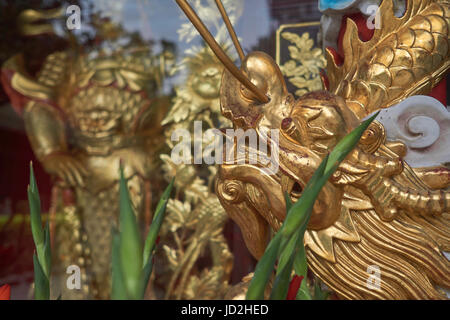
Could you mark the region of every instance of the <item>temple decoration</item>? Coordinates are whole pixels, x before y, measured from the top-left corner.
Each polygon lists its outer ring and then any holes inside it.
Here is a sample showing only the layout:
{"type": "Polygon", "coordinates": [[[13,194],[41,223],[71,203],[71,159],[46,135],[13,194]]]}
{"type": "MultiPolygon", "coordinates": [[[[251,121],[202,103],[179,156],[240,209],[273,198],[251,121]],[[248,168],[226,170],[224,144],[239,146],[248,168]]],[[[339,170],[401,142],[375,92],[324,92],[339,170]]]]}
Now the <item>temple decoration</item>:
{"type": "MultiPolygon", "coordinates": [[[[175,199],[170,199],[168,204],[166,222],[163,227],[161,241],[165,256],[159,260],[161,265],[155,276],[155,284],[163,288],[165,298],[186,299],[223,299],[228,289],[233,262],[233,258],[223,234],[223,229],[228,218],[217,197],[214,192],[214,179],[218,167],[195,163],[194,155],[189,157],[190,163],[175,164],[169,153],[160,157],[164,161],[163,169],[167,180],[176,175],[175,189],[177,195],[175,199]],[[207,264],[200,262],[206,258],[212,262],[207,264]]],[[[202,122],[202,130],[228,125],[229,121],[220,114],[220,88],[223,66],[210,49],[203,45],[192,45],[185,52],[186,56],[171,72],[177,75],[184,75],[185,80],[176,89],[176,94],[172,102],[172,107],[162,122],[164,126],[167,145],[171,148],[177,143],[171,139],[174,132],[179,129],[188,131],[194,139],[202,137],[196,137],[194,121],[202,122]]],[[[203,18],[208,18],[210,25],[217,26],[215,38],[227,48],[231,45],[226,39],[226,27],[222,22],[219,11],[212,13],[208,9],[213,1],[209,1],[206,5],[201,2],[195,3],[195,8],[203,18]]],[[[198,33],[189,22],[184,22],[178,30],[180,40],[189,43],[198,38],[198,33]]],[[[238,0],[223,1],[232,22],[236,22],[242,11],[242,5],[238,0]]],[[[209,141],[201,141],[204,150],[209,141]]]]}
{"type": "MultiPolygon", "coordinates": [[[[274,174],[267,174],[267,162],[259,158],[257,164],[241,164],[231,161],[220,166],[216,183],[216,192],[227,213],[240,227],[248,247],[256,258],[261,257],[266,247],[270,228],[277,231],[285,217],[285,191],[295,202],[301,195],[304,187],[323,158],[340,140],[370,114],[382,109],[386,110],[417,95],[428,95],[447,73],[449,64],[449,33],[450,5],[448,1],[430,0],[408,0],[403,12],[399,9],[402,1],[383,1],[379,7],[381,28],[365,32],[365,24],[357,24],[351,19],[344,19],[345,24],[335,48],[326,48],[328,91],[309,92],[296,100],[287,90],[280,68],[268,55],[258,52],[247,54],[239,71],[227,66],[222,80],[220,101],[223,115],[232,121],[235,128],[255,129],[262,141],[269,141],[265,128],[280,129],[279,143],[274,142],[279,156],[279,171],[274,174]],[[256,85],[256,89],[240,80],[244,75],[256,85]]],[[[365,133],[356,149],[348,156],[322,190],[315,204],[305,239],[308,264],[313,273],[342,298],[351,299],[444,299],[445,295],[441,288],[450,288],[449,262],[443,253],[450,250],[449,216],[450,200],[450,170],[446,158],[436,166],[415,168],[406,159],[412,146],[398,135],[392,140],[393,132],[380,116],[379,121],[374,122],[365,133]],[[372,288],[367,285],[371,275],[369,266],[379,266],[381,276],[379,288],[372,288]]],[[[204,35],[205,40],[211,42],[185,1],[177,0],[185,12],[204,35]]],[[[321,6],[324,11],[345,10],[344,4],[353,3],[349,9],[354,13],[360,1],[337,1],[342,7],[321,6]]],[[[446,132],[446,120],[441,118],[430,130],[434,136],[446,132]]],[[[444,138],[438,150],[449,150],[444,138]]],[[[408,113],[408,118],[415,118],[415,113],[408,113]]],[[[331,1],[320,1],[323,6],[331,1]]],[[[409,125],[414,128],[415,119],[409,125]]]]}
{"type": "Polygon", "coordinates": [[[276,60],[283,74],[287,80],[295,89],[294,96],[299,97],[308,92],[313,91],[322,90],[323,86],[321,74],[326,65],[326,60],[322,49],[315,45],[315,41],[311,36],[310,32],[304,30],[314,29],[318,29],[320,23],[316,22],[309,23],[287,24],[279,27],[276,34],[276,60]],[[289,59],[283,59],[284,57],[281,51],[283,47],[287,47],[288,55],[289,59]]]}

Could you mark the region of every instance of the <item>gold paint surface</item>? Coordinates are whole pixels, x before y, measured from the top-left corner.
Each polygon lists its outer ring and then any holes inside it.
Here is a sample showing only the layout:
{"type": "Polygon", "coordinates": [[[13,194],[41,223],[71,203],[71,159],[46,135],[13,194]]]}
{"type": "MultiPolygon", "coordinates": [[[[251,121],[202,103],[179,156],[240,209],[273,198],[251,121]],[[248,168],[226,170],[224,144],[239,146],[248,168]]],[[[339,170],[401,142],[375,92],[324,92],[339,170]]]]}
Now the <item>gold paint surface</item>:
{"type": "MultiPolygon", "coordinates": [[[[383,28],[376,30],[372,39],[366,42],[359,40],[356,24],[349,20],[344,39],[345,61],[341,67],[336,64],[330,51],[326,53],[331,92],[319,91],[306,93],[296,100],[289,94],[277,64],[266,56],[257,52],[247,55],[242,67],[259,86],[270,93],[271,101],[256,108],[251,102],[242,98],[239,82],[225,72],[220,93],[222,113],[238,128],[259,130],[261,126],[280,129],[279,154],[280,171],[268,176],[263,170],[267,165],[261,161],[256,164],[224,164],[219,169],[215,190],[228,215],[240,226],[247,246],[256,258],[260,258],[266,248],[269,228],[277,230],[284,219],[285,205],[283,194],[287,192],[295,202],[301,194],[303,189],[324,156],[367,115],[382,108],[387,108],[415,94],[427,94],[446,74],[450,61],[448,53],[450,8],[448,1],[410,0],[405,15],[398,19],[394,15],[391,1],[383,1],[380,9],[383,28]]],[[[450,190],[448,180],[448,167],[412,169],[402,158],[406,149],[399,141],[386,141],[385,130],[380,123],[374,122],[354,150],[344,161],[319,195],[305,238],[309,268],[341,298],[352,299],[445,299],[445,295],[440,288],[450,288],[450,263],[442,253],[450,248],[450,190]],[[380,266],[381,284],[379,291],[367,288],[368,268],[372,265],[380,266]]],[[[289,78],[285,65],[282,69],[289,78]]]]}

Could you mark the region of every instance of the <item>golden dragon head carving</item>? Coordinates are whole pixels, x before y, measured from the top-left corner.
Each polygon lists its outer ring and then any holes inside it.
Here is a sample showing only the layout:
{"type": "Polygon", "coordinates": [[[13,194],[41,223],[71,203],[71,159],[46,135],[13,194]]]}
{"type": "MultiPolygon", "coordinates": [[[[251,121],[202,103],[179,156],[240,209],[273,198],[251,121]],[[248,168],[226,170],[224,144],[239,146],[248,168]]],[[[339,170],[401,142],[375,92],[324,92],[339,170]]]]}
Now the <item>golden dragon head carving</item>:
{"type": "MultiPolygon", "coordinates": [[[[224,71],[221,89],[221,108],[223,115],[232,121],[235,128],[254,129],[264,139],[272,139],[262,134],[263,128],[280,129],[280,134],[276,146],[279,157],[279,171],[268,176],[264,160],[252,165],[233,162],[221,164],[216,183],[216,191],[222,204],[231,218],[240,226],[249,250],[257,258],[262,256],[268,241],[270,228],[277,230],[284,219],[286,210],[284,196],[286,191],[294,201],[301,196],[302,190],[323,158],[343,136],[356,127],[361,120],[377,110],[391,107],[414,95],[429,93],[447,73],[449,62],[449,31],[450,7],[447,1],[409,1],[402,17],[395,16],[392,1],[384,0],[380,6],[382,28],[375,30],[371,40],[364,42],[359,39],[357,26],[349,18],[343,40],[346,60],[340,65],[331,49],[327,51],[329,90],[309,93],[296,100],[287,91],[280,69],[268,55],[260,52],[249,53],[242,62],[241,70],[268,99],[264,102],[254,94],[249,85],[243,83],[231,68],[224,71]]],[[[386,129],[381,120],[373,122],[353,152],[348,156],[322,190],[315,204],[305,237],[305,243],[309,267],[323,281],[341,297],[351,299],[438,299],[446,297],[441,288],[450,288],[450,264],[443,252],[450,249],[449,221],[450,207],[450,170],[445,164],[436,167],[414,168],[403,159],[408,150],[403,142],[387,139],[386,129]],[[382,275],[379,290],[367,288],[368,268],[374,265],[379,267],[382,275]]]]}

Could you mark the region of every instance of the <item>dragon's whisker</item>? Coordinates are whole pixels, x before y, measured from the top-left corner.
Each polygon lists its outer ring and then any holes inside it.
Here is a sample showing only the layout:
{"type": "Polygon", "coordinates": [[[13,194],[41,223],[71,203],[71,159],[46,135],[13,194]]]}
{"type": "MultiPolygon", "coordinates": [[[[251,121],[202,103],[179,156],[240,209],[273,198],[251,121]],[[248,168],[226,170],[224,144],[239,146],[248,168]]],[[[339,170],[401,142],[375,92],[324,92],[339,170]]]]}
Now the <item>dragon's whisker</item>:
{"type": "Polygon", "coordinates": [[[226,11],[221,0],[215,0],[217,6],[221,14],[228,31],[235,47],[240,59],[241,63],[245,59],[245,55],[242,48],[238,38],[232,24],[226,11]]]}
{"type": "Polygon", "coordinates": [[[243,72],[236,67],[232,61],[217,42],[205,25],[198,16],[186,0],[176,0],[177,3],[200,34],[205,41],[210,47],[219,60],[220,60],[228,71],[243,85],[250,91],[255,95],[259,102],[264,103],[268,103],[269,99],[263,92],[251,82],[243,72]]]}

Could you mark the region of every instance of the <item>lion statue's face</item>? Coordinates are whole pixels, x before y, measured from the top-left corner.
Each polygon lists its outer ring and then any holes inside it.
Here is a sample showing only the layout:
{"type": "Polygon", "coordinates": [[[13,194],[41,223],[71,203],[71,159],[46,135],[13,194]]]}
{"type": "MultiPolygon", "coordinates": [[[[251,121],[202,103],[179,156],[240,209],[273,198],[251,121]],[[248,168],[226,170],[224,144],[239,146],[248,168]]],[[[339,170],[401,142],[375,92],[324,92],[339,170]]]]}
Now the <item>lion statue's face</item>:
{"type": "Polygon", "coordinates": [[[192,89],[200,96],[205,99],[216,99],[219,97],[220,87],[220,80],[222,69],[220,65],[207,65],[197,73],[192,75],[192,89]]]}

